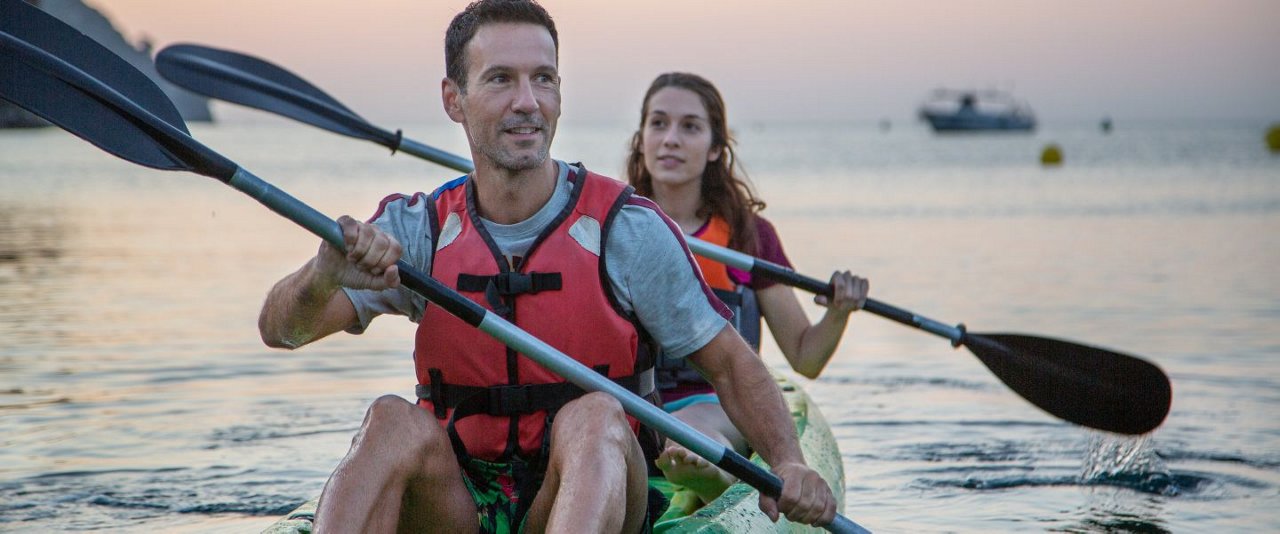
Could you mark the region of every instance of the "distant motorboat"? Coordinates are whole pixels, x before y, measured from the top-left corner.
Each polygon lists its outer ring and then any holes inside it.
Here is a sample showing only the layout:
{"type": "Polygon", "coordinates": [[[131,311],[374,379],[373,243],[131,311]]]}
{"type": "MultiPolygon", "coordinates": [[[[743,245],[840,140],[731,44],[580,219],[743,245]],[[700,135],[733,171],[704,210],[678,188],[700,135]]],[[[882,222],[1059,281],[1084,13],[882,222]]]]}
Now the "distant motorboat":
{"type": "Polygon", "coordinates": [[[969,91],[938,89],[920,109],[920,117],[929,123],[936,132],[983,131],[1033,131],[1037,124],[1034,115],[1025,103],[1017,100],[1007,93],[999,91],[969,91]]]}

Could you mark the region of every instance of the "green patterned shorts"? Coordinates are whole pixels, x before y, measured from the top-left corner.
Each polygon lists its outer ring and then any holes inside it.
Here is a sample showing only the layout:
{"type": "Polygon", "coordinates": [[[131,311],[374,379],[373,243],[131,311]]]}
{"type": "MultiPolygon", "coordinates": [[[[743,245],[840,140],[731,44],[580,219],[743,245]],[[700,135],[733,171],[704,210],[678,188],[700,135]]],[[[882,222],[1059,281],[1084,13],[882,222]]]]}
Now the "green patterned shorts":
{"type": "MultiPolygon", "coordinates": [[[[463,469],[463,479],[476,505],[480,532],[492,534],[515,534],[523,531],[527,511],[542,485],[544,478],[544,472],[529,473],[529,464],[517,458],[510,463],[492,462],[472,458],[465,461],[463,469]],[[535,476],[531,483],[524,480],[524,476],[535,476]],[[521,507],[521,499],[528,499],[529,503],[521,507]]],[[[642,533],[650,533],[657,518],[667,507],[667,498],[654,487],[651,478],[649,491],[648,510],[649,517],[643,526],[642,533]]]]}
{"type": "Polygon", "coordinates": [[[511,534],[522,531],[527,510],[543,481],[543,473],[529,473],[528,463],[517,458],[508,463],[492,462],[472,458],[467,461],[463,468],[463,479],[476,505],[480,532],[496,534],[511,534]],[[520,506],[522,498],[531,501],[524,506],[520,506]],[[536,476],[531,483],[524,479],[528,476],[536,476]]]}

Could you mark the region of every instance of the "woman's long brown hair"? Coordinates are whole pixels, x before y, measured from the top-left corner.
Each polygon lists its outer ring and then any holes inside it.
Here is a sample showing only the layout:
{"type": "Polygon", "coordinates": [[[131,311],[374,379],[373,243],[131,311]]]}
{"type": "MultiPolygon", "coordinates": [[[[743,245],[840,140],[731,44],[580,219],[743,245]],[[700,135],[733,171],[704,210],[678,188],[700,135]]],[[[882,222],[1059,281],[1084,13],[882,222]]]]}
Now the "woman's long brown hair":
{"type": "Polygon", "coordinates": [[[755,214],[765,208],[765,203],[757,197],[736,159],[733,147],[734,141],[729,132],[724,102],[719,92],[713,84],[700,76],[691,73],[673,72],[659,75],[652,83],[645,95],[641,111],[640,126],[633,136],[626,166],[627,180],[641,196],[653,197],[652,177],[645,166],[642,150],[644,125],[649,111],[649,100],[662,88],[675,87],[688,90],[698,95],[706,109],[712,137],[712,148],[721,150],[720,158],[708,162],[702,176],[701,196],[702,204],[696,214],[700,217],[720,216],[729,224],[731,232],[729,247],[747,254],[755,254],[758,248],[755,214]]]}

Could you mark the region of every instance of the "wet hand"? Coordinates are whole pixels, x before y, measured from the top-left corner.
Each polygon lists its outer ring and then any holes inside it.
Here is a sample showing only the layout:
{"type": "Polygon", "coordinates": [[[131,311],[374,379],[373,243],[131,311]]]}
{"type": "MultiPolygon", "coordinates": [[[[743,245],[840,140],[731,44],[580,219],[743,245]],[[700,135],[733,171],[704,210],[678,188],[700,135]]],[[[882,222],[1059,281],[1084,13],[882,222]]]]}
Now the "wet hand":
{"type": "Polygon", "coordinates": [[[396,263],[401,257],[402,249],[398,241],[374,225],[360,222],[348,216],[342,216],[337,221],[342,230],[346,254],[323,241],[314,263],[321,275],[335,285],[356,289],[382,290],[399,286],[399,276],[396,263]]]}
{"type": "Polygon", "coordinates": [[[780,512],[793,522],[817,526],[827,525],[834,519],[836,512],[836,500],[830,488],[817,472],[802,463],[784,463],[774,467],[771,471],[784,481],[780,497],[776,500],[761,493],[759,505],[763,512],[776,522],[780,512]]]}
{"type": "Polygon", "coordinates": [[[833,294],[830,298],[825,295],[819,295],[814,298],[815,303],[827,307],[830,312],[842,313],[847,315],[861,308],[865,305],[869,288],[869,281],[864,278],[854,275],[849,271],[836,271],[831,278],[830,283],[833,288],[833,294]]]}

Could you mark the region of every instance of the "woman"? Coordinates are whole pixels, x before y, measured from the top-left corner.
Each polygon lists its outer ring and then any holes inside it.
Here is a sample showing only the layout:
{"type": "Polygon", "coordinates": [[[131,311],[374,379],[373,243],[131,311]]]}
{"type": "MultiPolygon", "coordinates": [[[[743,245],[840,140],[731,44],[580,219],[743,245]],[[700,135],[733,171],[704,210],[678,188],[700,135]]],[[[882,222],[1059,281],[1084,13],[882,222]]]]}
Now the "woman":
{"type": "MultiPolygon", "coordinates": [[[[790,266],[773,226],[757,213],[766,206],[755,195],[737,165],[728,128],[723,99],[716,88],[702,77],[686,73],[666,73],[657,77],[647,91],[642,109],[640,129],[633,136],[627,164],[627,178],[638,193],[656,201],[665,213],[689,235],[783,265],[790,266]]],[[[735,327],[759,351],[761,315],[794,371],[814,379],[826,365],[837,346],[851,313],[864,305],[869,282],[846,271],[833,273],[834,298],[816,297],[815,302],[827,308],[820,322],[811,325],[793,289],[701,257],[697,259],[708,283],[735,313],[735,327]]],[[[658,382],[667,410],[700,431],[743,454],[747,451],[745,440],[728,419],[711,387],[681,360],[661,362],[658,382]]],[[[734,481],[732,476],[671,441],[656,462],[668,479],[691,489],[705,502],[712,500],[734,481]]]]}

